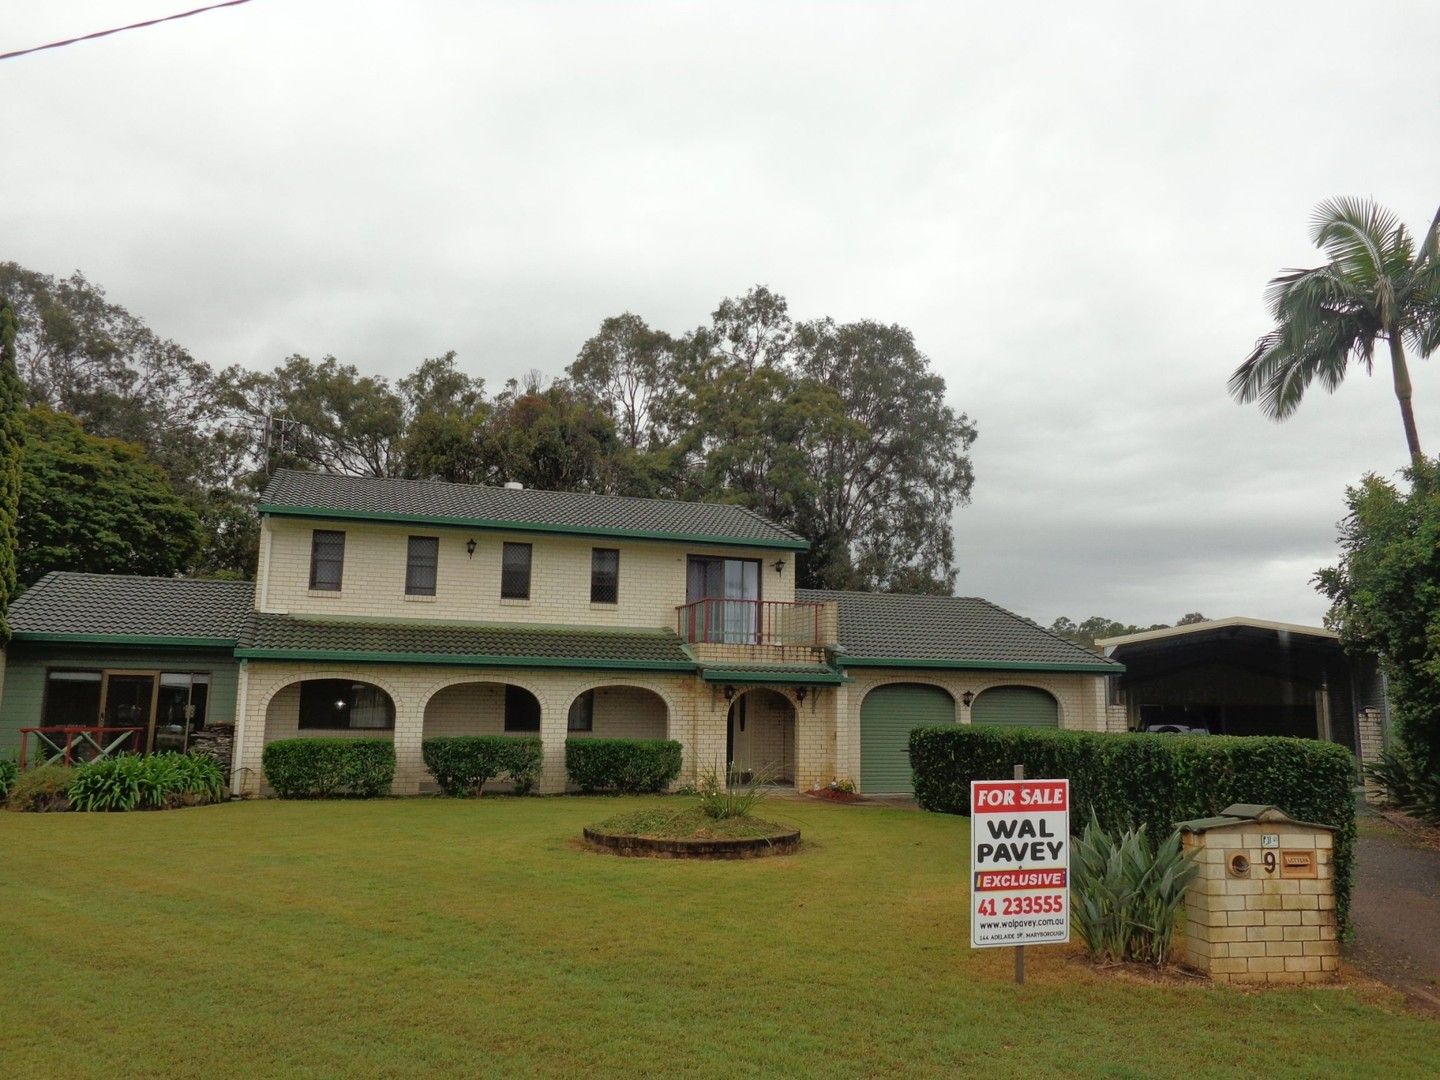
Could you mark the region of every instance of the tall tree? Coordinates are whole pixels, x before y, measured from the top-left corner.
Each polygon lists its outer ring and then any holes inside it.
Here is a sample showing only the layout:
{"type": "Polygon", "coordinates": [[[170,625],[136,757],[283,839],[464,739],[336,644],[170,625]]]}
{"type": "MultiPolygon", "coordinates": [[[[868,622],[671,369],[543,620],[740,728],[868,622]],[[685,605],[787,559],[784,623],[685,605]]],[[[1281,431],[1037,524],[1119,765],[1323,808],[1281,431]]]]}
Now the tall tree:
{"type": "Polygon", "coordinates": [[[169,576],[190,570],[203,539],[198,516],[174,490],[163,470],[148,461],[138,445],[88,435],[77,420],[41,405],[24,415],[25,444],[21,459],[20,509],[17,554],[18,579],[27,585],[51,569],[169,576]]]}
{"type": "Polygon", "coordinates": [[[1406,345],[1424,358],[1440,346],[1440,211],[1417,247],[1407,227],[1390,212],[1370,200],[1342,197],[1320,203],[1312,216],[1311,239],[1329,258],[1323,266],[1286,271],[1270,281],[1266,296],[1277,326],[1259,339],[1251,353],[1230,377],[1229,390],[1242,404],[1257,400],[1265,414],[1280,421],[1292,414],[1315,379],[1330,393],[1341,384],[1351,362],[1371,373],[1377,341],[1387,343],[1393,386],[1411,459],[1418,464],[1423,458],[1412,406],[1412,388],[1405,350],[1406,345]]]}
{"type": "Polygon", "coordinates": [[[658,448],[666,440],[651,406],[673,392],[674,341],[662,331],[652,330],[644,320],[629,312],[603,320],[598,333],[586,341],[567,371],[569,379],[579,392],[587,394],[606,408],[622,440],[633,451],[658,448]]]}
{"type": "Polygon", "coordinates": [[[17,372],[15,340],[17,324],[9,301],[0,295],[0,647],[9,641],[8,607],[17,585],[17,558],[21,463],[20,459],[23,446],[24,386],[17,372]]]}

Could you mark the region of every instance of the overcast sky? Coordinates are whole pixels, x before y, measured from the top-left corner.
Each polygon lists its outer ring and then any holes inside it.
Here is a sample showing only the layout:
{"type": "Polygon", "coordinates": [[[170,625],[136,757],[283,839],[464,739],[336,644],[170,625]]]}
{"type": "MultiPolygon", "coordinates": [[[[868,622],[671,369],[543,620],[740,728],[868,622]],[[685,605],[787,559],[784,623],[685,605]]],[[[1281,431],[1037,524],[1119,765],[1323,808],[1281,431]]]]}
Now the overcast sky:
{"type": "MultiPolygon", "coordinates": [[[[1420,230],[1440,203],[1440,6],[1433,3],[989,4],[500,3],[256,0],[240,7],[0,63],[0,256],[55,275],[80,269],[153,327],[215,365],[272,366],[295,351],[394,376],[448,348],[493,384],[534,367],[557,375],[604,317],[629,309],[675,333],[704,322],[719,299],[763,282],[788,297],[794,317],[871,318],[908,325],[978,429],[974,502],[955,515],[960,593],[982,595],[1047,623],[1059,614],[1170,622],[1186,611],[1315,622],[1325,610],[1308,577],[1330,560],[1347,482],[1404,465],[1404,443],[1388,374],[1357,375],[1333,397],[1318,391],[1282,426],[1227,398],[1225,379],[1267,324],[1263,286],[1280,268],[1315,263],[1306,228],[1313,204],[1335,194],[1372,195],[1420,230]]],[[[0,20],[0,52],[184,10],[181,0],[14,1],[0,20]]],[[[1440,449],[1436,371],[1415,364],[1416,412],[1426,449],[1440,449]]]]}

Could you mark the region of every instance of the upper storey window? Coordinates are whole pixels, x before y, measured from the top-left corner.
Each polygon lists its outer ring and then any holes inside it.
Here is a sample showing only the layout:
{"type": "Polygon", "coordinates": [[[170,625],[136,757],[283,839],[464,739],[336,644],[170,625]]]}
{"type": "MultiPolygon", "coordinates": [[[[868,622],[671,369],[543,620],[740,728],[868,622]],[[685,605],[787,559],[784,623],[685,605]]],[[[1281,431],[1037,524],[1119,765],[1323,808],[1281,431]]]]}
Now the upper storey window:
{"type": "Polygon", "coordinates": [[[591,592],[591,603],[612,604],[618,603],[618,577],[620,552],[616,549],[594,548],[592,553],[591,592]]]}
{"type": "Polygon", "coordinates": [[[511,599],[530,599],[532,551],[532,545],[525,543],[512,543],[508,542],[503,544],[501,576],[501,597],[511,599]]]}
{"type": "Polygon", "coordinates": [[[340,591],[342,586],[345,543],[344,531],[314,530],[312,534],[312,543],[309,586],[311,590],[328,591],[340,591]]]}
{"type": "Polygon", "coordinates": [[[410,536],[408,542],[406,572],[406,596],[436,596],[438,553],[438,536],[410,536]]]}

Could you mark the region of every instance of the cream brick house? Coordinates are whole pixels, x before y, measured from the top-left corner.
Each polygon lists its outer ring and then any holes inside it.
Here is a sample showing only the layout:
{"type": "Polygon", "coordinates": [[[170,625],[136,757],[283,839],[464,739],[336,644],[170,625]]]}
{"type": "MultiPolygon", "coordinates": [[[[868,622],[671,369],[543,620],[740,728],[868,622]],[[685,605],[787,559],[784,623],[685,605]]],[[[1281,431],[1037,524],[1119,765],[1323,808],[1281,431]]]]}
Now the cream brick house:
{"type": "Polygon", "coordinates": [[[235,627],[236,586],[53,574],[15,605],[11,668],[24,667],[29,696],[0,701],[0,731],[72,720],[114,722],[110,687],[123,687],[130,721],[153,746],[167,663],[155,650],[188,650],[191,684],[231,685],[194,665],[201,643],[234,671],[232,702],[212,693],[204,708],[229,730],[235,791],[262,792],[261,756],[267,741],[306,736],[386,737],[396,744],[396,793],[428,791],[421,741],[438,734],[538,734],[544,744],[543,792],[564,790],[564,745],[569,738],[671,738],[683,746],[682,784],[730,761],[804,790],[843,777],[871,793],[909,791],[908,731],[920,723],[1012,723],[1123,731],[1107,682],[1124,669],[983,600],[797,590],[796,563],[807,543],[743,507],[280,471],[262,494],[258,573],[238,631],[235,627]],[[142,664],[156,679],[147,700],[144,674],[126,666],[125,648],[145,649],[142,664]],[[162,634],[167,618],[185,622],[185,633],[162,634]],[[79,686],[94,673],[98,697],[79,686]]]}

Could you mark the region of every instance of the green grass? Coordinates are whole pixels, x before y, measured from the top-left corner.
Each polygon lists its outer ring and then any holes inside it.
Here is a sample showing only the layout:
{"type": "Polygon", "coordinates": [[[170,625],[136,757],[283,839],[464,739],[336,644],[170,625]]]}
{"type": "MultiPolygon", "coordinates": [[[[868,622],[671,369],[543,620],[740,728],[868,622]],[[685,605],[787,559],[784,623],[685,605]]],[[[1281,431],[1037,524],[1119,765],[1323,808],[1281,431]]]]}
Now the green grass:
{"type": "Polygon", "coordinates": [[[1025,987],[1010,984],[1011,952],[967,948],[967,822],[961,818],[805,801],[769,802],[765,816],[800,825],[809,844],[794,857],[727,862],[633,859],[589,852],[577,840],[583,825],[664,799],[490,799],[250,803],[128,815],[0,815],[0,935],[6,967],[0,1001],[0,1069],[6,1077],[194,1076],[405,1077],[418,1075],[941,1076],[1432,1076],[1440,1073],[1440,1024],[1398,1012],[1399,997],[1370,987],[1254,993],[1187,985],[1152,985],[1090,971],[1067,946],[1031,950],[1025,987]]]}
{"type": "Polygon", "coordinates": [[[626,812],[597,823],[594,827],[599,831],[615,835],[670,839],[748,839],[773,837],[793,832],[794,827],[751,816],[744,816],[716,819],[707,815],[697,807],[686,803],[678,806],[664,804],[626,812]]]}

